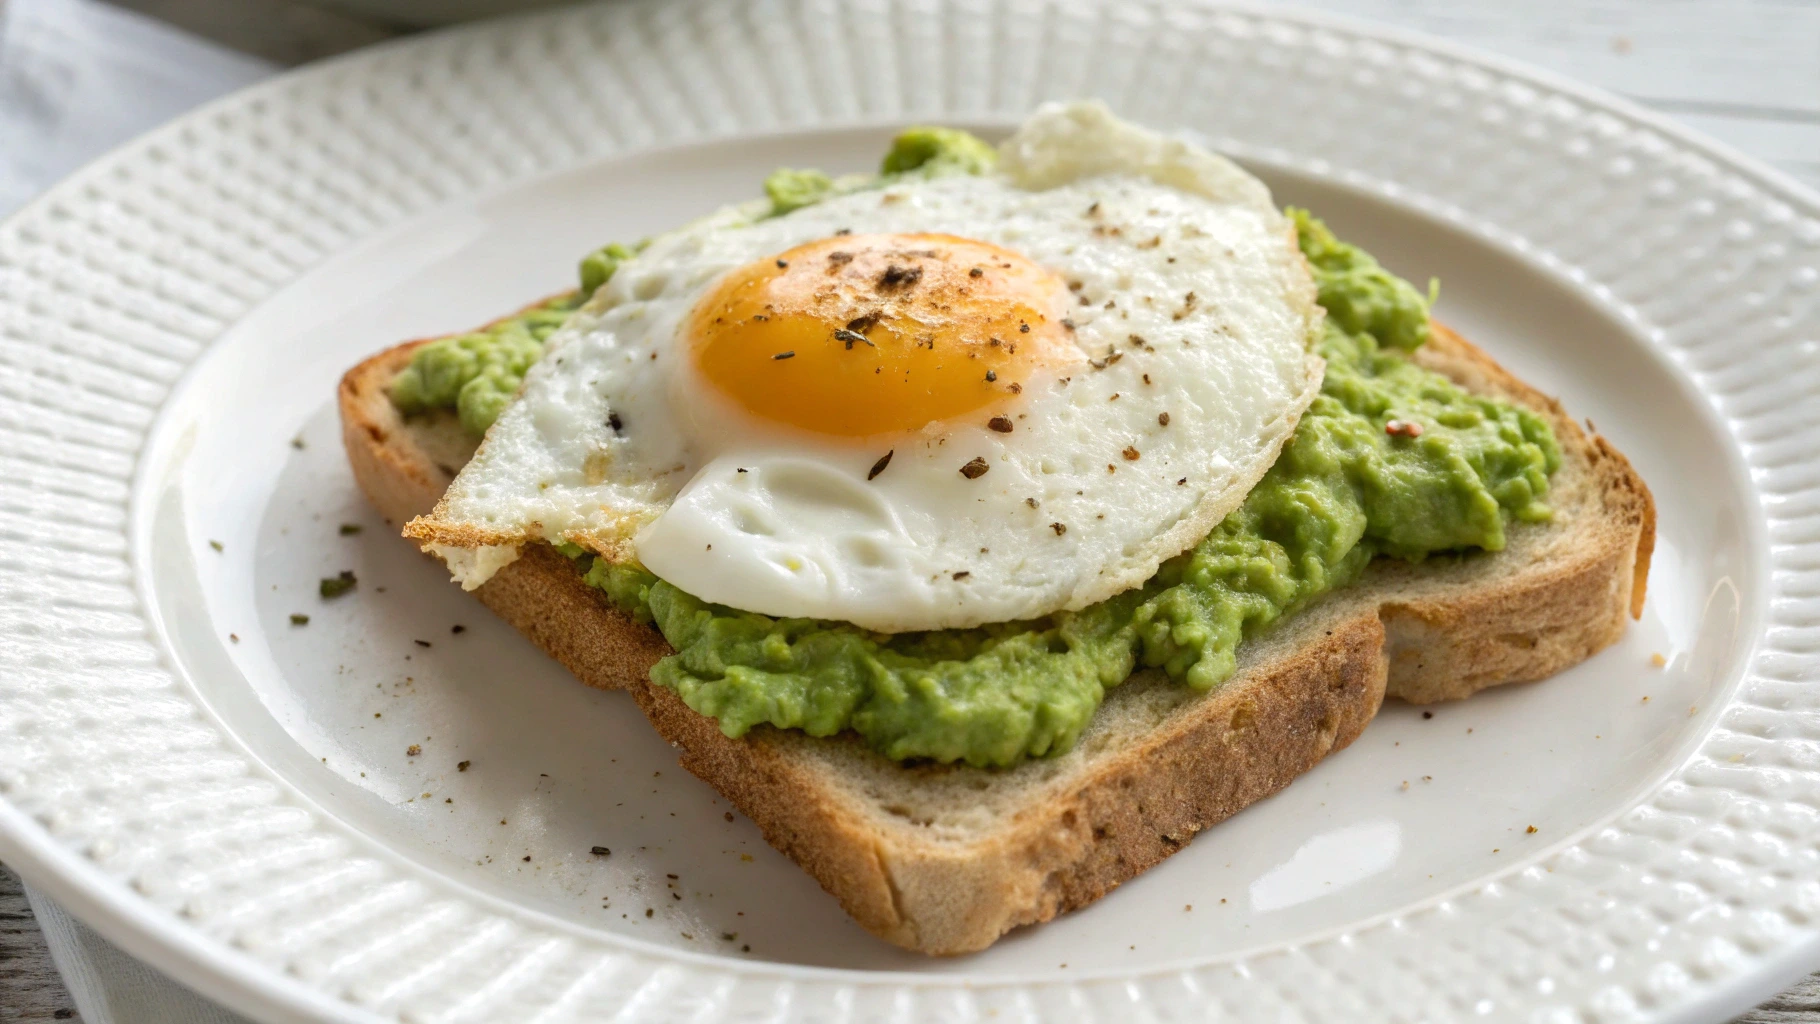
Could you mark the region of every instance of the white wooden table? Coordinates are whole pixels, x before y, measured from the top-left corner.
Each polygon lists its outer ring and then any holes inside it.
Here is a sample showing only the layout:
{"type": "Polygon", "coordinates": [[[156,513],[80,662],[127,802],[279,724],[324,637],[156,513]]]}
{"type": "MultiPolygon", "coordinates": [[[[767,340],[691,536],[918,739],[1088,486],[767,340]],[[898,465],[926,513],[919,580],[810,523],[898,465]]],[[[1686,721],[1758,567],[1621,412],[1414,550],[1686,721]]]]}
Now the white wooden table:
{"type": "MultiPolygon", "coordinates": [[[[1540,66],[1622,94],[1767,162],[1820,191],[1820,0],[1439,0],[1301,0],[1302,5],[1426,32],[1540,66]]],[[[338,12],[331,5],[291,0],[116,0],[231,47],[284,64],[300,63],[391,37],[403,28],[338,12]]],[[[77,1019],[13,875],[0,866],[0,1024],[34,1024],[77,1019]]],[[[1820,1024],[1820,973],[1739,1020],[1753,1024],[1820,1024]]]]}

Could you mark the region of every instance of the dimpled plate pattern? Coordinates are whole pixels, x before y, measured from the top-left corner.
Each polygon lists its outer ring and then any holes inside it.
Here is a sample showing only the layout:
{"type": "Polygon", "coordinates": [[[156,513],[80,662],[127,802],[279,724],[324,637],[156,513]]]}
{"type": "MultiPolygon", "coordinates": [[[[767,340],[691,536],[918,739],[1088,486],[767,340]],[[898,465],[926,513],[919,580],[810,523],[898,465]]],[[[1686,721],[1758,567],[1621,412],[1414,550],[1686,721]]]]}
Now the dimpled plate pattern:
{"type": "Polygon", "coordinates": [[[1769,994],[1820,948],[1820,467],[1820,200],[1647,116],[1571,86],[1426,42],[1302,16],[1166,3],[894,0],[710,0],[572,9],[387,46],[291,74],[199,111],[91,166],[0,227],[0,851],[118,941],[206,993],[271,1019],[1017,1021],[1440,1019],[1481,1015],[1541,1022],[1695,1018],[1769,994]],[[860,974],[663,952],[474,898],[317,813],[228,735],[173,672],[142,600],[143,555],[129,542],[137,455],[168,391],[214,337],[324,257],[442,204],[540,174],[648,149],[776,130],[928,120],[1009,124],[1042,99],[1092,95],[1136,121],[1188,127],[1225,146],[1420,208],[1561,277],[1653,344],[1705,395],[1746,463],[1764,518],[1752,527],[1767,560],[1764,629],[1740,648],[1741,678],[1711,729],[1662,781],[1615,818],[1551,854],[1443,898],[1343,931],[1209,961],[1061,981],[860,974]]]}

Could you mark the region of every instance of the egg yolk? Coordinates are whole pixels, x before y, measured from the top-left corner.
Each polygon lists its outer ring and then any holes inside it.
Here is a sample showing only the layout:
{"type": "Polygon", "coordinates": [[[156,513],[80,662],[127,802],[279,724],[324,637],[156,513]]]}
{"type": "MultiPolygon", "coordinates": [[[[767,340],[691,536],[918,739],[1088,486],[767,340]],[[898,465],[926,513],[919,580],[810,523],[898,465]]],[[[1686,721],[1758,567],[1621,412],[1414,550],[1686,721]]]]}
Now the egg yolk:
{"type": "Polygon", "coordinates": [[[700,301],[684,323],[682,338],[700,376],[751,414],[820,434],[855,437],[912,430],[1006,405],[1022,390],[1034,369],[1082,361],[1064,316],[1070,295],[1058,276],[1016,253],[989,243],[940,233],[839,235],[810,242],[726,274],[700,301]]]}

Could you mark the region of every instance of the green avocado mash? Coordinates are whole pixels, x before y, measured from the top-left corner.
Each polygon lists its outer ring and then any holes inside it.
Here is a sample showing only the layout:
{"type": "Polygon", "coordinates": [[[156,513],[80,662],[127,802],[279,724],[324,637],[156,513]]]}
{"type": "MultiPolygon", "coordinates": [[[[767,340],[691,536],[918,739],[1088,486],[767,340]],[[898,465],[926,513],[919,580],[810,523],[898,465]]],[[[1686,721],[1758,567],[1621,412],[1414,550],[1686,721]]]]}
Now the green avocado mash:
{"type": "MultiPolygon", "coordinates": [[[[1141,667],[1157,668],[1196,690],[1210,690],[1234,673],[1239,642],[1355,577],[1377,554],[1418,561],[1431,553],[1503,548],[1507,520],[1543,521],[1551,514],[1541,500],[1560,455],[1549,426],[1527,410],[1469,394],[1406,357],[1428,337],[1428,299],[1303,211],[1291,211],[1328,315],[1317,348],[1328,364],[1320,392],[1275,464],[1242,505],[1194,548],[1165,563],[1146,585],[1077,612],[974,629],[886,635],[835,622],[773,618],[702,602],[633,565],[614,565],[564,545],[586,567],[586,580],[639,619],[654,624],[677,651],[654,666],[651,677],[736,737],[763,723],[825,737],[851,728],[888,757],[999,766],[1064,751],[1074,743],[1106,693],[1141,667]],[[1419,436],[1386,432],[1393,419],[1422,426],[1419,436]]],[[[939,129],[902,135],[883,167],[888,175],[943,163],[929,173],[978,173],[991,163],[939,129]]],[[[803,172],[781,172],[766,183],[775,215],[810,192],[803,172]]]]}

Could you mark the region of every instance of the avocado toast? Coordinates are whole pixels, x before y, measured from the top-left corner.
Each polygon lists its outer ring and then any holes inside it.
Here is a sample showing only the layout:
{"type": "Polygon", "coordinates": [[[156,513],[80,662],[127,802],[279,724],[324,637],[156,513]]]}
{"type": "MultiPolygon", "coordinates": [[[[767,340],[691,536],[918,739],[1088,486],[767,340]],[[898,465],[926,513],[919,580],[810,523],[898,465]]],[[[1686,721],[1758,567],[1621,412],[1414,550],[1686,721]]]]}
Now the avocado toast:
{"type": "MultiPolygon", "coordinates": [[[[1547,677],[1614,641],[1640,606],[1654,526],[1649,494],[1623,457],[1463,340],[1437,325],[1419,346],[1383,357],[1423,368],[1504,410],[1527,410],[1558,448],[1546,484],[1548,514],[1499,532],[1500,551],[1359,559],[1325,596],[1286,602],[1280,617],[1246,633],[1223,680],[1201,688],[1177,682],[1182,672],[1142,671],[1111,687],[1080,729],[1037,755],[1000,758],[975,768],[964,746],[944,759],[889,757],[850,731],[826,736],[762,723],[733,729],[690,707],[680,686],[652,683],[649,670],[671,649],[648,624],[649,606],[602,590],[604,559],[533,542],[477,589],[478,596],[592,686],[629,689],[658,730],[684,751],[683,762],[757,822],[769,840],[804,866],[868,929],[897,944],[935,954],[981,949],[1009,929],[1091,901],[1174,851],[1197,832],[1276,790],[1355,737],[1387,694],[1421,702],[1462,697],[1488,685],[1547,677]]],[[[349,372],[340,389],[344,435],[359,484],[389,520],[401,522],[434,508],[476,444],[454,411],[394,400],[395,384],[417,359],[421,341],[385,352],[349,372]]],[[[1345,292],[1322,288],[1330,316],[1346,321],[1345,292]]],[[[574,299],[534,306],[552,320],[574,299]]],[[[1304,248],[1321,240],[1305,218],[1304,248]]]]}

